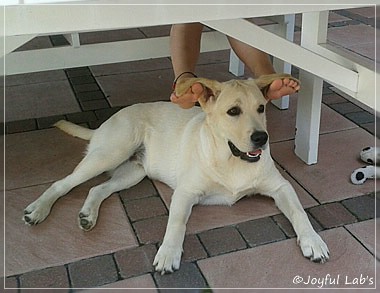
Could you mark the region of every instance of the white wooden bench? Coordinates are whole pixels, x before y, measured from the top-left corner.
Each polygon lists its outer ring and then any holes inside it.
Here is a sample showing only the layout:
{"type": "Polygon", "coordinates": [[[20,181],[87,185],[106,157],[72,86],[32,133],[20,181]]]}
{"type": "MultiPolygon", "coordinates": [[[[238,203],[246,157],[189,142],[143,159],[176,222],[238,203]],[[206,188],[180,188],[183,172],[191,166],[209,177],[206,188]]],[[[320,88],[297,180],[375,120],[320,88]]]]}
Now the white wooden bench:
{"type": "MultiPolygon", "coordinates": [[[[95,44],[81,45],[78,36],[80,32],[102,31],[192,22],[201,22],[216,31],[203,33],[201,52],[214,51],[230,48],[224,34],[231,36],[270,54],[282,62],[275,63],[277,71],[290,72],[290,67],[286,63],[300,67],[300,77],[302,88],[299,94],[296,126],[295,153],[309,165],[317,162],[322,91],[322,81],[325,80],[371,109],[375,109],[375,83],[379,84],[378,74],[370,64],[362,64],[352,59],[344,53],[333,50],[326,43],[328,10],[367,6],[358,1],[348,0],[343,4],[331,4],[327,1],[322,1],[317,5],[309,5],[304,1],[293,1],[294,5],[254,5],[247,1],[239,1],[245,5],[232,4],[225,0],[213,1],[218,4],[201,4],[205,1],[192,1],[190,5],[181,5],[182,1],[160,0],[143,1],[131,0],[114,0],[115,5],[109,5],[110,1],[71,1],[64,5],[24,5],[30,3],[60,2],[57,0],[8,0],[5,7],[5,13],[0,15],[0,21],[5,24],[5,49],[1,57],[5,65],[5,75],[131,61],[169,56],[169,37],[163,37],[95,44]],[[72,46],[23,51],[14,50],[37,36],[52,35],[64,34],[72,46]],[[292,42],[292,27],[295,13],[302,13],[302,30],[300,46],[292,42]],[[273,17],[279,25],[260,27],[245,19],[252,17],[273,17]],[[21,2],[25,4],[13,5],[21,2]]],[[[237,74],[242,70],[241,65],[232,54],[230,70],[237,74]]],[[[280,108],[287,108],[287,100],[284,99],[277,103],[280,108]]]]}

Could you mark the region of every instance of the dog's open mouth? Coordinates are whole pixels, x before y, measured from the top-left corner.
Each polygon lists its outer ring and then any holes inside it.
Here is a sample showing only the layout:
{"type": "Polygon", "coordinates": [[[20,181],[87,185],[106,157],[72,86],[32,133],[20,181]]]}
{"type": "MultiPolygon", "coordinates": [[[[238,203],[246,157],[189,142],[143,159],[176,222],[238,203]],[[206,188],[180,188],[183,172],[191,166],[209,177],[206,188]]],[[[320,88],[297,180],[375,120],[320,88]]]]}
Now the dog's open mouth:
{"type": "Polygon", "coordinates": [[[258,149],[250,152],[243,152],[238,149],[231,141],[228,141],[228,144],[233,155],[240,158],[241,159],[248,162],[256,162],[260,160],[260,157],[262,153],[262,149],[258,149]]]}

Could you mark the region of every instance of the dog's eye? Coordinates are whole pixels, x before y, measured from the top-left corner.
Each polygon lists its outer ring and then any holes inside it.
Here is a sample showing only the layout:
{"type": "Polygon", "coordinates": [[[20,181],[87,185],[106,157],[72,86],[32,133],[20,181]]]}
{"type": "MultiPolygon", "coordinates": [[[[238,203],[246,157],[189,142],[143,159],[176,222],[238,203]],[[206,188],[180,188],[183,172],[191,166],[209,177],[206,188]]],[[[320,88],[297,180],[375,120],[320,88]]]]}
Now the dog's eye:
{"type": "Polygon", "coordinates": [[[242,112],[240,107],[234,106],[236,107],[233,107],[227,111],[227,114],[231,116],[237,116],[241,114],[241,112],[242,112]]]}
{"type": "Polygon", "coordinates": [[[257,110],[258,113],[263,113],[265,109],[264,105],[260,105],[257,110]]]}

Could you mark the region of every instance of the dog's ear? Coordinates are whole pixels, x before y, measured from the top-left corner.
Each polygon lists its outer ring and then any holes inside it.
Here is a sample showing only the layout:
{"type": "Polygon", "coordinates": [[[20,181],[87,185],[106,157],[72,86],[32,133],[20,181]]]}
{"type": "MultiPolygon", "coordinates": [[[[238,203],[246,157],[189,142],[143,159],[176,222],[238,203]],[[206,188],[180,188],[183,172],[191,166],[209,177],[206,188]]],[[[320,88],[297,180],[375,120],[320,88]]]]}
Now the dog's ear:
{"type": "Polygon", "coordinates": [[[203,87],[204,89],[203,94],[199,99],[198,101],[203,109],[205,110],[208,108],[209,104],[216,100],[221,90],[221,83],[217,81],[209,79],[203,78],[186,78],[188,79],[183,79],[176,85],[175,92],[176,95],[179,96],[183,95],[192,85],[196,83],[200,83],[203,87]]]}
{"type": "Polygon", "coordinates": [[[256,84],[262,92],[265,98],[267,96],[267,92],[269,88],[269,87],[274,80],[288,78],[288,79],[296,81],[299,85],[300,83],[300,81],[293,77],[289,74],[283,74],[275,74],[263,75],[258,78],[254,80],[256,84]]]}

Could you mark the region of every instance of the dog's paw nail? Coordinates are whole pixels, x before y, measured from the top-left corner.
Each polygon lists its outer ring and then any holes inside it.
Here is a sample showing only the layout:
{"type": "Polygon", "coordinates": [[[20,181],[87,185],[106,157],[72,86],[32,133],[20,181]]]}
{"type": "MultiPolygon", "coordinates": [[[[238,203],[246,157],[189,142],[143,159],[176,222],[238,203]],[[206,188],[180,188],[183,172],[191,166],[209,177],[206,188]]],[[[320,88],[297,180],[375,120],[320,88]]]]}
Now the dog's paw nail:
{"type": "Polygon", "coordinates": [[[81,211],[79,214],[79,218],[83,218],[88,216],[83,213],[81,211]]]}
{"type": "Polygon", "coordinates": [[[322,258],[311,258],[311,261],[315,263],[323,263],[322,258]]]}
{"type": "Polygon", "coordinates": [[[25,215],[32,213],[27,210],[24,210],[24,215],[25,215]]]}

